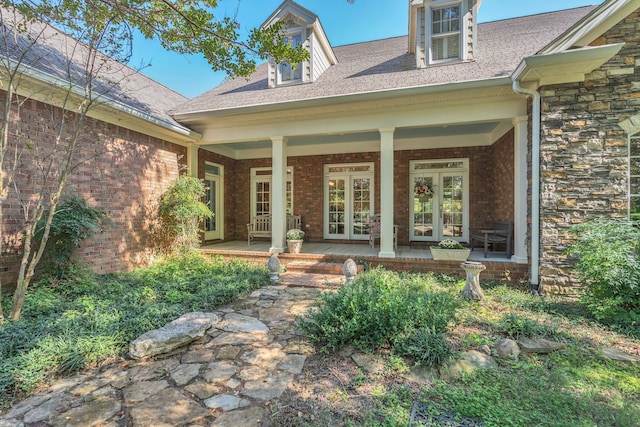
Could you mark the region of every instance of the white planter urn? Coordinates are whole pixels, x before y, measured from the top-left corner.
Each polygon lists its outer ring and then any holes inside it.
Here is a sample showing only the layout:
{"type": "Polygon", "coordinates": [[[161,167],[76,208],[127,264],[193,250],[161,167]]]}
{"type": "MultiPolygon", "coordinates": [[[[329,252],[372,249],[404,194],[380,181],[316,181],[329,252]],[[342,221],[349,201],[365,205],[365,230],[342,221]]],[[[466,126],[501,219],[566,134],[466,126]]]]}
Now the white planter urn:
{"type": "Polygon", "coordinates": [[[432,256],[434,260],[462,261],[466,261],[470,254],[471,249],[446,249],[431,247],[430,249],[432,256]]]}
{"type": "Polygon", "coordinates": [[[289,253],[296,254],[302,253],[301,252],[303,242],[303,240],[287,240],[288,250],[289,248],[289,253]]]}

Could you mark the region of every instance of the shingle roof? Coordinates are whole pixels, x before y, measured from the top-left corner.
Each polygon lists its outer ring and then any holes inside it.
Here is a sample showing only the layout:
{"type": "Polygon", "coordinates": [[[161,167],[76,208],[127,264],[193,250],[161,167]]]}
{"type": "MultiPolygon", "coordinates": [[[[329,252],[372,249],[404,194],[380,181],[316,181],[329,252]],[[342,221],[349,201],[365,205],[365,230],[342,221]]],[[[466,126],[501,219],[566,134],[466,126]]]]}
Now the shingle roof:
{"type": "MultiPolygon", "coordinates": [[[[20,32],[16,38],[4,37],[0,41],[2,49],[15,61],[23,55],[22,64],[48,76],[66,82],[70,80],[83,87],[87,74],[84,70],[85,58],[89,49],[84,45],[78,44],[73,38],[50,26],[40,23],[34,23],[29,28],[29,34],[20,32]],[[36,39],[35,45],[29,47],[30,40],[36,39]],[[38,36],[42,29],[43,33],[38,36]]],[[[137,71],[104,55],[99,55],[97,64],[104,62],[94,74],[93,85],[95,93],[104,95],[116,102],[174,126],[181,126],[166,112],[189,99],[137,71]],[[115,86],[111,82],[118,82],[115,86]]],[[[3,25],[15,19],[14,14],[2,8],[3,25]]],[[[21,20],[20,16],[16,14],[15,18],[21,20]]]]}
{"type": "Polygon", "coordinates": [[[510,76],[523,58],[536,53],[594,9],[590,6],[486,23],[478,25],[477,60],[416,69],[414,56],[407,53],[407,36],[386,39],[337,47],[334,48],[339,63],[326,70],[314,83],[280,87],[269,89],[267,85],[267,64],[261,64],[249,79],[237,78],[226,82],[176,108],[173,114],[184,114],[306,100],[335,96],[366,93],[388,90],[482,80],[510,76]]]}

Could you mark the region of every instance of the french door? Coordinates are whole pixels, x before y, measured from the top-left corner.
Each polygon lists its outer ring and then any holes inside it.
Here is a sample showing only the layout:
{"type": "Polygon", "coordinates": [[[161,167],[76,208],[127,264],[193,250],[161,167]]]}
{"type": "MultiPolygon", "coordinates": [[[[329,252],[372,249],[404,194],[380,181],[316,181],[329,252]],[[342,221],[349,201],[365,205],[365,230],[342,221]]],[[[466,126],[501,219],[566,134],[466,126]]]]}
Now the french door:
{"type": "Polygon", "coordinates": [[[445,238],[450,238],[460,241],[468,241],[468,159],[454,159],[452,160],[417,161],[411,162],[410,197],[410,239],[417,241],[439,241],[445,238]]]}
{"type": "Polygon", "coordinates": [[[223,179],[223,168],[222,166],[207,162],[205,165],[205,177],[204,182],[206,190],[205,198],[205,202],[209,208],[213,213],[212,217],[205,220],[204,240],[214,240],[222,238],[223,218],[223,187],[222,183],[223,179]]]}
{"type": "Polygon", "coordinates": [[[325,214],[324,239],[367,240],[369,235],[368,224],[369,217],[373,214],[373,164],[369,163],[355,164],[325,165],[325,214]]]}

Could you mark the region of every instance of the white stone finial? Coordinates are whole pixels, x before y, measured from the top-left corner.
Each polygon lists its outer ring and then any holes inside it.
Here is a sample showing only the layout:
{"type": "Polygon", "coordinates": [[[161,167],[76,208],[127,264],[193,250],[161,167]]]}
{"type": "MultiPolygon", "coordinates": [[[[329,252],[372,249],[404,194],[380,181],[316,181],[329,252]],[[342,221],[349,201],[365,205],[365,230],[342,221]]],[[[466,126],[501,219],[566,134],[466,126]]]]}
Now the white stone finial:
{"type": "Polygon", "coordinates": [[[279,272],[281,264],[278,257],[277,256],[275,253],[271,255],[267,264],[267,267],[270,272],[270,282],[275,283],[279,282],[279,272]]]}
{"type": "Polygon", "coordinates": [[[343,267],[343,273],[345,276],[345,280],[346,284],[350,284],[354,283],[356,275],[357,275],[358,271],[357,265],[353,259],[349,258],[344,262],[343,267]]]}

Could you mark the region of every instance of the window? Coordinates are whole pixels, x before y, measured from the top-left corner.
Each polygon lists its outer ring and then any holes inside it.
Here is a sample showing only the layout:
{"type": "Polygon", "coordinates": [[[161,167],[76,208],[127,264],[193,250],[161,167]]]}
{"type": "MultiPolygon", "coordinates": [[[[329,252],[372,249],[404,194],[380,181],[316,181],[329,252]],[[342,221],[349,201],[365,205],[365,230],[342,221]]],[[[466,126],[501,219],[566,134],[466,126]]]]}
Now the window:
{"type": "MultiPolygon", "coordinates": [[[[300,81],[302,80],[302,74],[303,64],[301,63],[296,64],[295,69],[291,64],[287,62],[282,62],[278,67],[278,77],[279,83],[286,83],[300,81]]],[[[284,37],[283,40],[284,43],[290,43],[294,48],[302,43],[302,33],[296,33],[284,37]]]]}
{"type": "Polygon", "coordinates": [[[431,55],[431,58],[433,62],[460,58],[461,20],[460,4],[436,9],[432,9],[431,55]]]}
{"type": "Polygon", "coordinates": [[[632,220],[640,220],[640,133],[639,133],[629,137],[629,217],[632,220]]]}
{"type": "MultiPolygon", "coordinates": [[[[251,171],[251,178],[252,192],[251,196],[252,216],[256,215],[269,214],[271,211],[272,177],[271,168],[253,168],[251,171]]],[[[286,214],[293,214],[293,175],[292,168],[288,166],[287,171],[286,196],[286,214]]]]}

